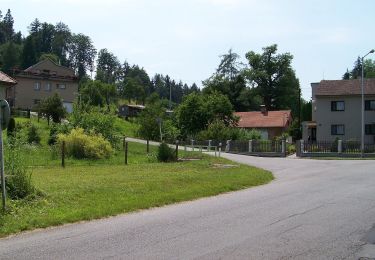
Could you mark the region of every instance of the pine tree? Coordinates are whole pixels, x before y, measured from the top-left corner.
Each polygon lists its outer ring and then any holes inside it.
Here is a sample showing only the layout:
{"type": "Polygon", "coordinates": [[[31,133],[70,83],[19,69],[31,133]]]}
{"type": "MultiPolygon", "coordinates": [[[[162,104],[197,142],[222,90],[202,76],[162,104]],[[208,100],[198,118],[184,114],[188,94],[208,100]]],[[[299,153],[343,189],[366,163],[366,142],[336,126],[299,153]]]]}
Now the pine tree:
{"type": "Polygon", "coordinates": [[[34,64],[35,64],[37,60],[36,59],[34,42],[32,36],[28,36],[25,40],[21,56],[21,65],[22,69],[25,69],[34,64]]]}
{"type": "Polygon", "coordinates": [[[5,41],[9,41],[12,40],[14,34],[13,23],[14,25],[14,20],[11,14],[11,12],[9,8],[2,22],[3,31],[5,35],[5,41]]]}

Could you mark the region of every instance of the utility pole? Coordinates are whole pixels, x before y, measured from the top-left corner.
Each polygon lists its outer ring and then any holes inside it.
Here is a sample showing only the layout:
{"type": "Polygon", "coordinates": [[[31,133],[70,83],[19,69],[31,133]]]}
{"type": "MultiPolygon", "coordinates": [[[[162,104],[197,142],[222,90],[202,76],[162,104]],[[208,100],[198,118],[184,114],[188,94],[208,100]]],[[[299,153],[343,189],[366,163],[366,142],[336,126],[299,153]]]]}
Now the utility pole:
{"type": "MultiPolygon", "coordinates": [[[[299,92],[298,107],[298,123],[299,135],[301,135],[302,131],[301,130],[301,88],[299,88],[299,92]]],[[[299,136],[300,139],[301,136],[299,136]]]]}

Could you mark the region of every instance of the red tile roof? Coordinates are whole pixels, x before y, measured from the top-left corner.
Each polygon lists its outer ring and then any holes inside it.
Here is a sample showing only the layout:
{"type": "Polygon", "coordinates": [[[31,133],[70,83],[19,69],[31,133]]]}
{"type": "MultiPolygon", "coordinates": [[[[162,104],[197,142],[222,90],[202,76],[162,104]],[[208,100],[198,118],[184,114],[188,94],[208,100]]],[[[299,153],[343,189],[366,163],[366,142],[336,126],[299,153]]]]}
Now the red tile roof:
{"type": "Polygon", "coordinates": [[[12,78],[4,73],[0,71],[0,83],[8,85],[15,85],[17,83],[15,79],[12,78]]]}
{"type": "MultiPolygon", "coordinates": [[[[354,95],[361,95],[361,79],[354,79],[352,80],[322,80],[319,84],[316,89],[315,96],[321,96],[354,95]]],[[[364,93],[367,94],[375,95],[375,79],[364,79],[364,93]]]]}
{"type": "Polygon", "coordinates": [[[238,125],[238,127],[243,128],[263,128],[278,127],[283,128],[287,127],[290,123],[292,118],[290,110],[284,110],[280,111],[268,111],[266,115],[259,111],[249,112],[235,112],[234,114],[240,118],[238,125]]]}

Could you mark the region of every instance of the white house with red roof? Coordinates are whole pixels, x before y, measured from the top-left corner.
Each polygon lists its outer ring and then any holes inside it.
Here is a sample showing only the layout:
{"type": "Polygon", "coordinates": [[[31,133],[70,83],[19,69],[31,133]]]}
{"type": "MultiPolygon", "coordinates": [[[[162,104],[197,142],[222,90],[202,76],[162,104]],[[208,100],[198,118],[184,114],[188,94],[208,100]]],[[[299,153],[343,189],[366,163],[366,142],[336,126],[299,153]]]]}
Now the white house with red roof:
{"type": "Polygon", "coordinates": [[[271,139],[275,137],[280,135],[287,130],[292,122],[292,116],[290,110],[269,111],[266,110],[265,106],[261,106],[261,111],[241,112],[234,112],[235,116],[239,117],[238,127],[248,129],[255,129],[260,131],[263,139],[271,139]]]}

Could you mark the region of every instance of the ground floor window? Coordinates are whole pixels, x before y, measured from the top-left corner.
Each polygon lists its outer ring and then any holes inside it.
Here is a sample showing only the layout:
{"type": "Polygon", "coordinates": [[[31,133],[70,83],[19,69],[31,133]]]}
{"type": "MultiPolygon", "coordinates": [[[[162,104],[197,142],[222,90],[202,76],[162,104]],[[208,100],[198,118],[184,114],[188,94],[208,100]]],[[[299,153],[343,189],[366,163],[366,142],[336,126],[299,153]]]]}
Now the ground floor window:
{"type": "Polygon", "coordinates": [[[368,135],[375,135],[375,124],[366,124],[365,127],[365,134],[368,135]]]}
{"type": "Polygon", "coordinates": [[[331,125],[331,135],[344,135],[345,133],[345,126],[342,124],[338,124],[336,125],[331,125]]]}

